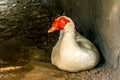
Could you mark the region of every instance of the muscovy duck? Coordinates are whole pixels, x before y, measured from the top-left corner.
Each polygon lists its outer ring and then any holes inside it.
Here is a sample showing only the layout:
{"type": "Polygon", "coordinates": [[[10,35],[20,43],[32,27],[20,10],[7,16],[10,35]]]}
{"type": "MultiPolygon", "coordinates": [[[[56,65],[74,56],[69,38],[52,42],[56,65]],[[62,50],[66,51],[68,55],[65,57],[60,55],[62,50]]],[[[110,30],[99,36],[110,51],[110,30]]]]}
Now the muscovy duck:
{"type": "Polygon", "coordinates": [[[98,64],[99,60],[99,53],[95,46],[87,39],[78,33],[75,29],[75,25],[74,23],[69,17],[65,16],[61,16],[59,17],[52,23],[52,27],[48,30],[48,33],[55,32],[53,31],[60,30],[60,35],[59,39],[57,43],[53,48],[52,52],[51,59],[52,64],[58,67],[59,69],[71,72],[75,72],[91,69],[93,68],[98,64]]]}

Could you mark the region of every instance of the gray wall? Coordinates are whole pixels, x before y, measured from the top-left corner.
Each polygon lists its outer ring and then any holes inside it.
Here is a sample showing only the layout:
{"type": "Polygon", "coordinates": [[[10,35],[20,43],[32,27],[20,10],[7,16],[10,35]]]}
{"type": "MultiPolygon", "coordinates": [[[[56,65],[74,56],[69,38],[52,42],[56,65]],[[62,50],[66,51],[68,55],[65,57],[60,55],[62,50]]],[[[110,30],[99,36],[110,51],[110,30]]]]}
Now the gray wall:
{"type": "Polygon", "coordinates": [[[66,15],[71,17],[75,22],[77,27],[79,27],[79,30],[81,33],[82,34],[91,40],[100,50],[105,59],[105,63],[109,66],[113,68],[116,68],[120,66],[120,36],[119,38],[120,32],[120,14],[119,8],[120,10],[120,1],[118,0],[61,0],[63,9],[65,10],[66,15]]]}

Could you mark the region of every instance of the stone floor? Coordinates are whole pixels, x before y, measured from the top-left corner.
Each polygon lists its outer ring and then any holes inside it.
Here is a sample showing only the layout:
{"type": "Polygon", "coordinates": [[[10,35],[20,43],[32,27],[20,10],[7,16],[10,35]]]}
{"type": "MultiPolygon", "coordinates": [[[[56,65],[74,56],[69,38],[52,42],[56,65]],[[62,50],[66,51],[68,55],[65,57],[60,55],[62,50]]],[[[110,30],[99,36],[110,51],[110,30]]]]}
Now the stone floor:
{"type": "MultiPolygon", "coordinates": [[[[30,57],[28,63],[27,61],[25,65],[17,65],[11,66],[13,65],[5,66],[0,68],[0,80],[120,80],[119,73],[120,75],[120,69],[117,69],[113,70],[105,66],[99,67],[100,68],[95,68],[91,70],[87,71],[85,71],[74,73],[67,72],[60,70],[54,66],[50,63],[50,57],[46,55],[46,52],[42,50],[35,48],[29,47],[23,47],[23,52],[27,48],[27,52],[25,53],[29,53],[33,56],[30,57]]],[[[1,60],[0,59],[0,63],[1,65],[5,62],[1,60]]]]}

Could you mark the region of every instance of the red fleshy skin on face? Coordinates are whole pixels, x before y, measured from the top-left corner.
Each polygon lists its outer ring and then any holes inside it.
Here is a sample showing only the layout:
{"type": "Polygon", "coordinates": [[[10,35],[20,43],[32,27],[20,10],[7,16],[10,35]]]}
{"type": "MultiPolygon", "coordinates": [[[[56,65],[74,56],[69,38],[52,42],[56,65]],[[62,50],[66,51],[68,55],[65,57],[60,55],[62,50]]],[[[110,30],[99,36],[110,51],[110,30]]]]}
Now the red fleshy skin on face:
{"type": "Polygon", "coordinates": [[[52,24],[52,27],[56,28],[55,29],[55,30],[59,30],[58,26],[58,24],[59,26],[58,21],[54,21],[52,24]]]}
{"type": "Polygon", "coordinates": [[[48,30],[48,33],[55,32],[53,31],[60,30],[64,30],[64,28],[68,22],[69,22],[71,21],[66,18],[67,17],[61,16],[63,17],[59,17],[52,23],[52,27],[48,30]]]}
{"type": "Polygon", "coordinates": [[[65,25],[69,22],[71,22],[69,20],[63,17],[59,17],[61,18],[55,20],[52,25],[53,26],[57,29],[55,30],[64,30],[65,25]]]}

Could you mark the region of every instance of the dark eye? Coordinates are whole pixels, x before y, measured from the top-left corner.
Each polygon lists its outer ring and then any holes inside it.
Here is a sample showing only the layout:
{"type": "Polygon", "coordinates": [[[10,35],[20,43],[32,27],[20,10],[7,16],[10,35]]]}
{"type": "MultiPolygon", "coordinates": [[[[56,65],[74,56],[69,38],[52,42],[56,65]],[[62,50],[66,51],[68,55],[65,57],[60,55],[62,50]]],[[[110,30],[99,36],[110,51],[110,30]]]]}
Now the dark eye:
{"type": "Polygon", "coordinates": [[[65,22],[65,20],[61,20],[61,22],[65,22]]]}

